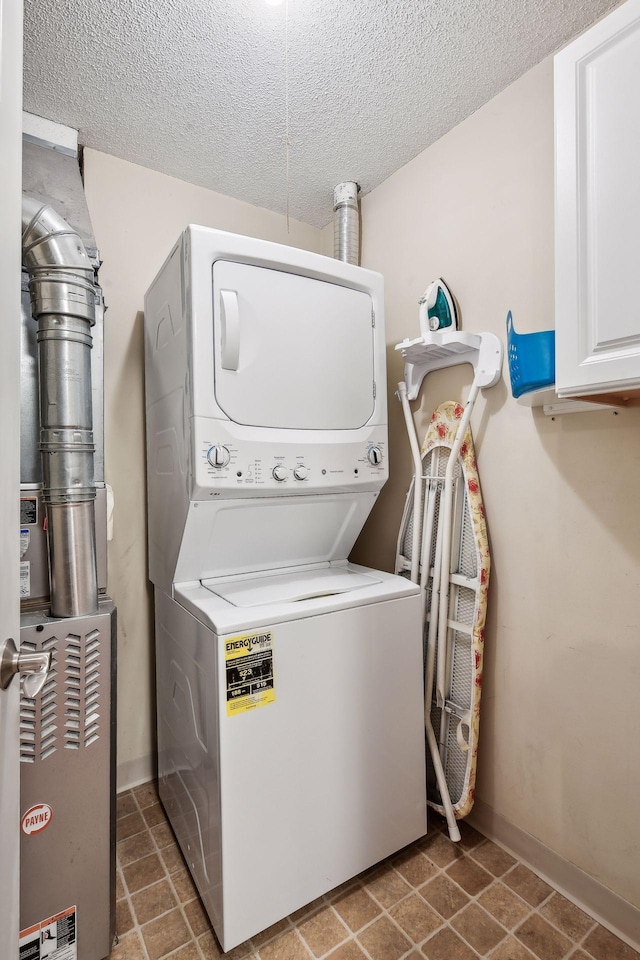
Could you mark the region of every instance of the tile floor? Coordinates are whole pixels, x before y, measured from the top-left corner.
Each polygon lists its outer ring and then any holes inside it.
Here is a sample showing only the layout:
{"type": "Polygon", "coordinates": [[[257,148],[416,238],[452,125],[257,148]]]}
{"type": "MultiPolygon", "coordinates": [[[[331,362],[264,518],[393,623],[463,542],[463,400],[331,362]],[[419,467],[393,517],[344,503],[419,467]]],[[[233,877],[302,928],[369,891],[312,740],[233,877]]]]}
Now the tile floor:
{"type": "MultiPolygon", "coordinates": [[[[506,960],[640,960],[640,954],[624,944],[506,852],[463,823],[461,844],[451,844],[441,819],[431,815],[430,835],[226,954],[232,960],[444,960],[472,960],[479,957],[506,960]]],[[[118,796],[117,891],[117,926],[119,940],[109,960],[215,960],[223,955],[206,917],[158,799],[155,784],[146,784],[118,796]]]]}

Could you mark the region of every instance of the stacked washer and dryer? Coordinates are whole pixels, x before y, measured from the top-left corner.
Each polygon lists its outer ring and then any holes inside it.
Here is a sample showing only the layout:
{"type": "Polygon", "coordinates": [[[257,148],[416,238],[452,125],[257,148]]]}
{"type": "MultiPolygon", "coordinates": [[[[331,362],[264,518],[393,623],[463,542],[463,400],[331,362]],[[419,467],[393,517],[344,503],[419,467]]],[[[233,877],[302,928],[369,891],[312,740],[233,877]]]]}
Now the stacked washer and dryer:
{"type": "Polygon", "coordinates": [[[406,579],[349,563],[347,558],[388,474],[383,280],[378,274],[309,252],[191,225],[182,235],[145,296],[149,567],[155,590],[159,792],[222,947],[226,951],[426,833],[421,595],[417,586],[406,579]]]}

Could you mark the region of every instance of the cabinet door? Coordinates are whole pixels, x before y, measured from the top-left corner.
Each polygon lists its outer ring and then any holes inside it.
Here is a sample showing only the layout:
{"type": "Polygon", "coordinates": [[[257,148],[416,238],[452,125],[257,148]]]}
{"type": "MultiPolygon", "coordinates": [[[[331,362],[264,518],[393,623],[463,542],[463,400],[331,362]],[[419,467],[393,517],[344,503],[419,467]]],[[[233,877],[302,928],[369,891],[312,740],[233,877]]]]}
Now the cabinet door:
{"type": "Polygon", "coordinates": [[[556,204],[556,386],[559,397],[616,393],[640,396],[640,96],[640,0],[629,0],[558,54],[555,59],[556,204]]]}

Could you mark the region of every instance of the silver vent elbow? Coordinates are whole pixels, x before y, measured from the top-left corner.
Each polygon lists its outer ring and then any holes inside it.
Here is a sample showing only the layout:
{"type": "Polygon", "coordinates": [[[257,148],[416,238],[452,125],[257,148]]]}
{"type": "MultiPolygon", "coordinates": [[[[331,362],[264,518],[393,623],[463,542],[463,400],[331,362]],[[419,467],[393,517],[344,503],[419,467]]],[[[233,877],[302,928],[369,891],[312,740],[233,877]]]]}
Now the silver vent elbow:
{"type": "Polygon", "coordinates": [[[38,325],[39,388],[40,392],[40,444],[43,474],[43,498],[46,506],[51,584],[51,614],[57,618],[95,614],[98,608],[98,598],[96,566],[94,455],[91,382],[91,328],[95,322],[95,303],[94,270],[81,238],[52,207],[24,196],[22,208],[22,239],[23,265],[28,272],[32,311],[38,325]]]}
{"type": "Polygon", "coordinates": [[[349,181],[336,185],[334,192],[334,258],[358,266],[360,262],[360,214],[358,200],[360,187],[356,182],[349,181]]]}

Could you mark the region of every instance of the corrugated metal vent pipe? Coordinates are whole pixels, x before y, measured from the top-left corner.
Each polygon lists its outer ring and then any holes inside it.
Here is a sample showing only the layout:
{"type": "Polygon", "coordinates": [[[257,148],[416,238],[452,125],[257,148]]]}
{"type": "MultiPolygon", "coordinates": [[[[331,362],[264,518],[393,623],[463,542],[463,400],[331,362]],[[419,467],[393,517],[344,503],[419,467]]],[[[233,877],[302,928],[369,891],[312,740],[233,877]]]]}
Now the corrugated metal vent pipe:
{"type": "Polygon", "coordinates": [[[52,207],[24,196],[22,208],[22,240],[23,264],[30,276],[29,285],[33,315],[38,323],[39,388],[40,392],[40,444],[43,472],[43,497],[46,505],[51,583],[51,614],[56,617],[70,617],[95,614],[98,607],[97,573],[96,568],[94,455],[91,380],[91,328],[95,322],[94,270],[81,239],[52,207]]]}
{"type": "Polygon", "coordinates": [[[358,201],[359,185],[354,181],[339,183],[334,189],[334,258],[356,265],[360,264],[360,217],[358,201]]]}

